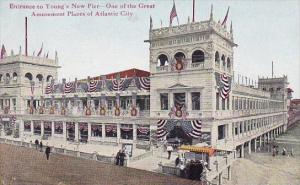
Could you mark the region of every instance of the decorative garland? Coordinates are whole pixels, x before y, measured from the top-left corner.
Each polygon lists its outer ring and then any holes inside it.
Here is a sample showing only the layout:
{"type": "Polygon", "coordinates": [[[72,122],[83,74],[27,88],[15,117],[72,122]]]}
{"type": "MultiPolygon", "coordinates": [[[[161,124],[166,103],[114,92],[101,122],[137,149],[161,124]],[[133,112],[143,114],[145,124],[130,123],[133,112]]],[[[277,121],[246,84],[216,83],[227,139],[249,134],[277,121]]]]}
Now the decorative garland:
{"type": "Polygon", "coordinates": [[[101,106],[100,109],[100,115],[104,116],[106,114],[106,110],[104,106],[101,106]]]}
{"type": "Polygon", "coordinates": [[[137,114],[137,110],[134,105],[131,110],[131,116],[136,116],[137,114]]]}
{"type": "Polygon", "coordinates": [[[54,106],[51,106],[50,108],[50,112],[48,113],[53,114],[54,114],[55,109],[54,106]]]}
{"type": "Polygon", "coordinates": [[[86,115],[89,116],[90,116],[92,111],[91,110],[90,106],[89,105],[86,109],[86,115]]]}
{"type": "Polygon", "coordinates": [[[120,116],[120,114],[121,112],[119,107],[117,106],[115,109],[115,116],[120,116]]]}

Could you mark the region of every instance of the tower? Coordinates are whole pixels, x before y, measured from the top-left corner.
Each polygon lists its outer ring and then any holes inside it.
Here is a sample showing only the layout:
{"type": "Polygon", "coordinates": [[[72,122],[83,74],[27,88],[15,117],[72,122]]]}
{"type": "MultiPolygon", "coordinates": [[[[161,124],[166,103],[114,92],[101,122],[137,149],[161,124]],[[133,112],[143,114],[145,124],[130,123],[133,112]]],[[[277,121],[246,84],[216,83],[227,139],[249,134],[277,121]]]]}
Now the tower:
{"type": "MultiPolygon", "coordinates": [[[[151,100],[150,116],[154,118],[165,119],[170,118],[170,113],[174,109],[178,108],[183,109],[187,112],[185,119],[200,119],[207,123],[213,118],[215,111],[229,109],[230,105],[230,92],[221,100],[220,88],[225,85],[220,84],[220,76],[223,75],[227,78],[230,87],[233,74],[233,48],[238,45],[234,44],[232,24],[229,32],[226,28],[226,21],[222,24],[214,21],[212,8],[209,20],[184,24],[177,26],[172,26],[153,29],[152,24],[152,18],[149,33],[150,53],[150,62],[151,84],[150,96],[151,100]],[[222,102],[222,106],[216,105],[222,102]]],[[[181,119],[181,116],[173,116],[177,119],[181,119]]]]}

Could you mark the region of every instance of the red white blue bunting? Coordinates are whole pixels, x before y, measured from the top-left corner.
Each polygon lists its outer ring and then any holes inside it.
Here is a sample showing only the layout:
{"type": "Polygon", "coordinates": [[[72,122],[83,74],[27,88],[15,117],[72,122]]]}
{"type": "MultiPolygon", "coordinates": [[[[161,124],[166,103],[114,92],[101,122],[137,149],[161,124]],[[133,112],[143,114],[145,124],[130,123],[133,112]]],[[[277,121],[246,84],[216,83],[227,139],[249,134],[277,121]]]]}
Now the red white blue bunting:
{"type": "Polygon", "coordinates": [[[221,90],[220,95],[222,99],[227,99],[229,95],[231,89],[230,88],[229,82],[229,78],[226,74],[222,74],[221,76],[220,74],[220,80],[223,85],[223,86],[220,90],[220,92],[221,90]]]}
{"type": "Polygon", "coordinates": [[[65,87],[64,88],[64,92],[67,93],[72,93],[74,90],[75,86],[75,82],[69,82],[64,85],[65,87]]]}
{"type": "Polygon", "coordinates": [[[148,77],[140,77],[139,80],[141,88],[145,90],[150,90],[150,78],[148,77]]]}
{"type": "Polygon", "coordinates": [[[88,92],[95,92],[97,89],[98,81],[96,80],[92,80],[88,82],[88,92]]]}
{"type": "Polygon", "coordinates": [[[121,91],[125,90],[124,85],[123,87],[125,80],[126,79],[119,79],[121,80],[114,79],[116,80],[112,80],[112,85],[113,83],[112,90],[117,91],[121,91]]]}
{"type": "Polygon", "coordinates": [[[51,83],[46,86],[45,94],[50,94],[54,92],[54,82],[52,81],[51,83]]]}

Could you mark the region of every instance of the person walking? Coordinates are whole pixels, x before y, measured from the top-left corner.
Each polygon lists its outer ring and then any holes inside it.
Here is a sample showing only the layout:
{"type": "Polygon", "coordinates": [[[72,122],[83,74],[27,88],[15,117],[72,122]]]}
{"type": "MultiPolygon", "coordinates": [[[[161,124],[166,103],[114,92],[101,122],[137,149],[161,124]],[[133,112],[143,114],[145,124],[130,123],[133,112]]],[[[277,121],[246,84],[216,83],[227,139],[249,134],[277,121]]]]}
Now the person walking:
{"type": "Polygon", "coordinates": [[[40,142],[40,150],[42,153],[43,149],[43,144],[41,140],[40,142]]]}
{"type": "Polygon", "coordinates": [[[167,148],[168,155],[168,159],[172,158],[171,157],[171,152],[173,151],[173,147],[170,145],[168,145],[167,148]]]}
{"type": "Polygon", "coordinates": [[[125,153],[123,150],[120,154],[120,166],[124,166],[125,154],[125,153]]]}
{"type": "Polygon", "coordinates": [[[36,150],[38,150],[38,148],[39,142],[37,138],[35,141],[36,150]]]}
{"type": "Polygon", "coordinates": [[[115,158],[116,161],[115,162],[116,165],[119,165],[120,163],[120,158],[121,150],[119,150],[115,158]]]}
{"type": "Polygon", "coordinates": [[[45,152],[47,160],[49,160],[50,152],[51,150],[49,146],[47,146],[45,152]]]}

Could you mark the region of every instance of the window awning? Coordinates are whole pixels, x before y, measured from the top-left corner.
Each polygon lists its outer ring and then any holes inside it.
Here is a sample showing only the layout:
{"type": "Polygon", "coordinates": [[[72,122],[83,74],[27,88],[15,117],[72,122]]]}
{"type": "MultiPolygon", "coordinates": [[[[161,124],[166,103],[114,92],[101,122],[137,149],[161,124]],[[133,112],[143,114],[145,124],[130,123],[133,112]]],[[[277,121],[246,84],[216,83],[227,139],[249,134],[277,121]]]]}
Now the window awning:
{"type": "Polygon", "coordinates": [[[188,145],[183,145],[178,148],[181,150],[187,150],[193,152],[202,153],[206,153],[210,156],[212,156],[216,150],[210,147],[200,147],[188,145]]]}

